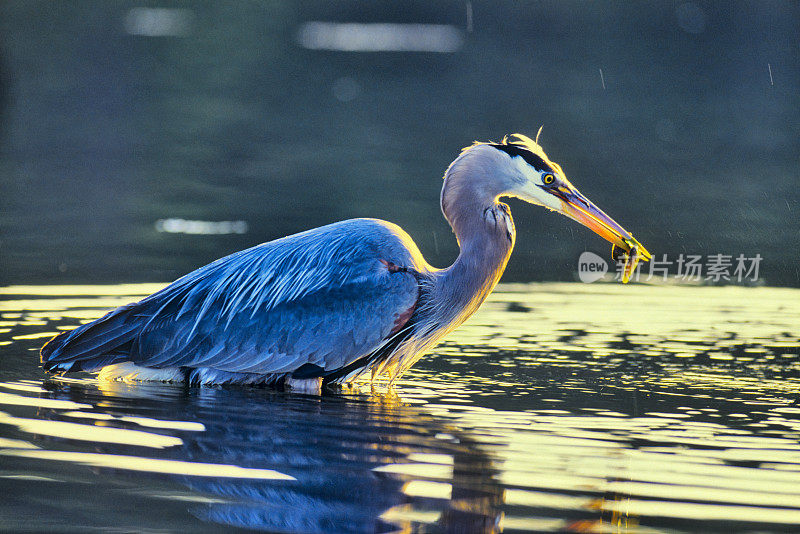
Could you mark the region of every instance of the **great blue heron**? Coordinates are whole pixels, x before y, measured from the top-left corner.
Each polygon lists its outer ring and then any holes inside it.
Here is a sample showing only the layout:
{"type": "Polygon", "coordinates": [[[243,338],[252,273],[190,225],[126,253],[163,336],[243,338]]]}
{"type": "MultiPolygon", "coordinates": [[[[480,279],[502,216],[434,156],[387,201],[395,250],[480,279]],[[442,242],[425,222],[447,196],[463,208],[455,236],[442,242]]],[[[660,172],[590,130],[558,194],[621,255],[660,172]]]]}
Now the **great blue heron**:
{"type": "Polygon", "coordinates": [[[92,322],[55,337],[40,350],[43,367],[49,372],[100,371],[101,378],[182,381],[199,384],[221,383],[272,384],[314,390],[327,383],[346,383],[363,376],[388,376],[391,383],[446,334],[474,313],[494,288],[503,273],[515,242],[515,228],[508,206],[498,201],[502,196],[515,197],[565,214],[590,228],[628,254],[628,266],[650,255],[632,236],[570,184],[559,165],[551,162],[537,142],[518,133],[498,143],[476,143],[464,149],[446,170],[441,196],[441,208],[460,245],[460,254],[451,267],[437,270],[428,264],[409,235],[395,224],[371,218],[343,221],[278,239],[229,255],[188,274],[137,303],[125,305],[92,322]]]}

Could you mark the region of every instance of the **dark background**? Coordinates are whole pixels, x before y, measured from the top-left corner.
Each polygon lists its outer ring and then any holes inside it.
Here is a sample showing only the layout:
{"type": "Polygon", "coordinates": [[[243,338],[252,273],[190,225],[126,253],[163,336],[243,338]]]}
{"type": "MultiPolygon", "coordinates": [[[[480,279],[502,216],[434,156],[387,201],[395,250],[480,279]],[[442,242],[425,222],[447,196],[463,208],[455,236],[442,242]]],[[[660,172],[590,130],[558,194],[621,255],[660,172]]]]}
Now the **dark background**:
{"type": "MultiPolygon", "coordinates": [[[[641,240],[655,254],[762,254],[761,275],[769,285],[800,286],[797,254],[800,247],[798,172],[800,149],[800,5],[796,2],[553,2],[472,2],[472,31],[468,31],[466,2],[58,2],[6,1],[0,3],[0,284],[168,281],[224,254],[281,236],[345,218],[368,216],[397,222],[411,234],[433,266],[447,266],[457,254],[457,245],[438,208],[442,172],[464,145],[518,131],[533,136],[543,124],[542,145],[577,187],[641,240]],[[295,39],[301,23],[315,21],[448,23],[463,31],[464,45],[454,53],[403,52],[357,53],[306,50],[295,39]],[[131,8],[181,8],[180,35],[142,36],[125,30],[131,8]],[[245,234],[193,235],[157,232],[155,222],[167,218],[247,222],[245,234]]],[[[519,236],[505,280],[571,280],[581,251],[592,250],[608,257],[609,247],[585,227],[512,200],[519,236]]]]}

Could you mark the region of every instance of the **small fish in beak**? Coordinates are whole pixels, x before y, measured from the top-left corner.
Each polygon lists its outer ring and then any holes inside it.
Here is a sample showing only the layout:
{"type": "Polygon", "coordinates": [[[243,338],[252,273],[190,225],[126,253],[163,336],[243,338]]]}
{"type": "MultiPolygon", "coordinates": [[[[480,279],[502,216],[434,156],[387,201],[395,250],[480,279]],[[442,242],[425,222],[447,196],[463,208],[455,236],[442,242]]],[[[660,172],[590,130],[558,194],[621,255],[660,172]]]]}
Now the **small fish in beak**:
{"type": "Polygon", "coordinates": [[[612,258],[618,263],[624,261],[621,275],[623,283],[628,283],[640,260],[649,261],[651,257],[650,253],[635,240],[632,237],[626,245],[629,249],[626,251],[623,247],[616,245],[612,245],[612,258]]]}

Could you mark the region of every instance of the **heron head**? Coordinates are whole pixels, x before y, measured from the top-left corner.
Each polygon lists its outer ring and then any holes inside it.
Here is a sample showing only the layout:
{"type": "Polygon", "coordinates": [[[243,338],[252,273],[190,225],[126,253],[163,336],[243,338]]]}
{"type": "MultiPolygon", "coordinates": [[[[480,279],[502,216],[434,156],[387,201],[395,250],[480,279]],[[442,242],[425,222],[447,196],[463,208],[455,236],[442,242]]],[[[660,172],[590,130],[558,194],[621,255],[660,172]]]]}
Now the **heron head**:
{"type": "Polygon", "coordinates": [[[537,142],[521,134],[515,134],[498,143],[477,143],[464,150],[469,151],[478,148],[482,151],[487,151],[490,146],[497,153],[487,153],[486,156],[502,168],[498,175],[499,185],[498,196],[511,196],[561,213],[584,225],[628,254],[634,250],[638,258],[646,261],[650,259],[650,254],[634,237],[581,193],[569,182],[560,166],[550,160],[537,142]]]}

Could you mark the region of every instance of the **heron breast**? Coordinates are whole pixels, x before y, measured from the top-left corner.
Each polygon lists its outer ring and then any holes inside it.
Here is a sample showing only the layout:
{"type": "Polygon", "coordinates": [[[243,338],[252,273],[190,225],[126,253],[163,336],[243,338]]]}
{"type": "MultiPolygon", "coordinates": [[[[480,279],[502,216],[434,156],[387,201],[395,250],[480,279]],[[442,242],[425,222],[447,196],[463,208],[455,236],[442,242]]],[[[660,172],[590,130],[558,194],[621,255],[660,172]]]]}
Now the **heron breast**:
{"type": "Polygon", "coordinates": [[[389,335],[395,335],[409,320],[413,314],[416,307],[416,303],[415,303],[405,311],[398,314],[394,322],[394,326],[389,335]]]}

